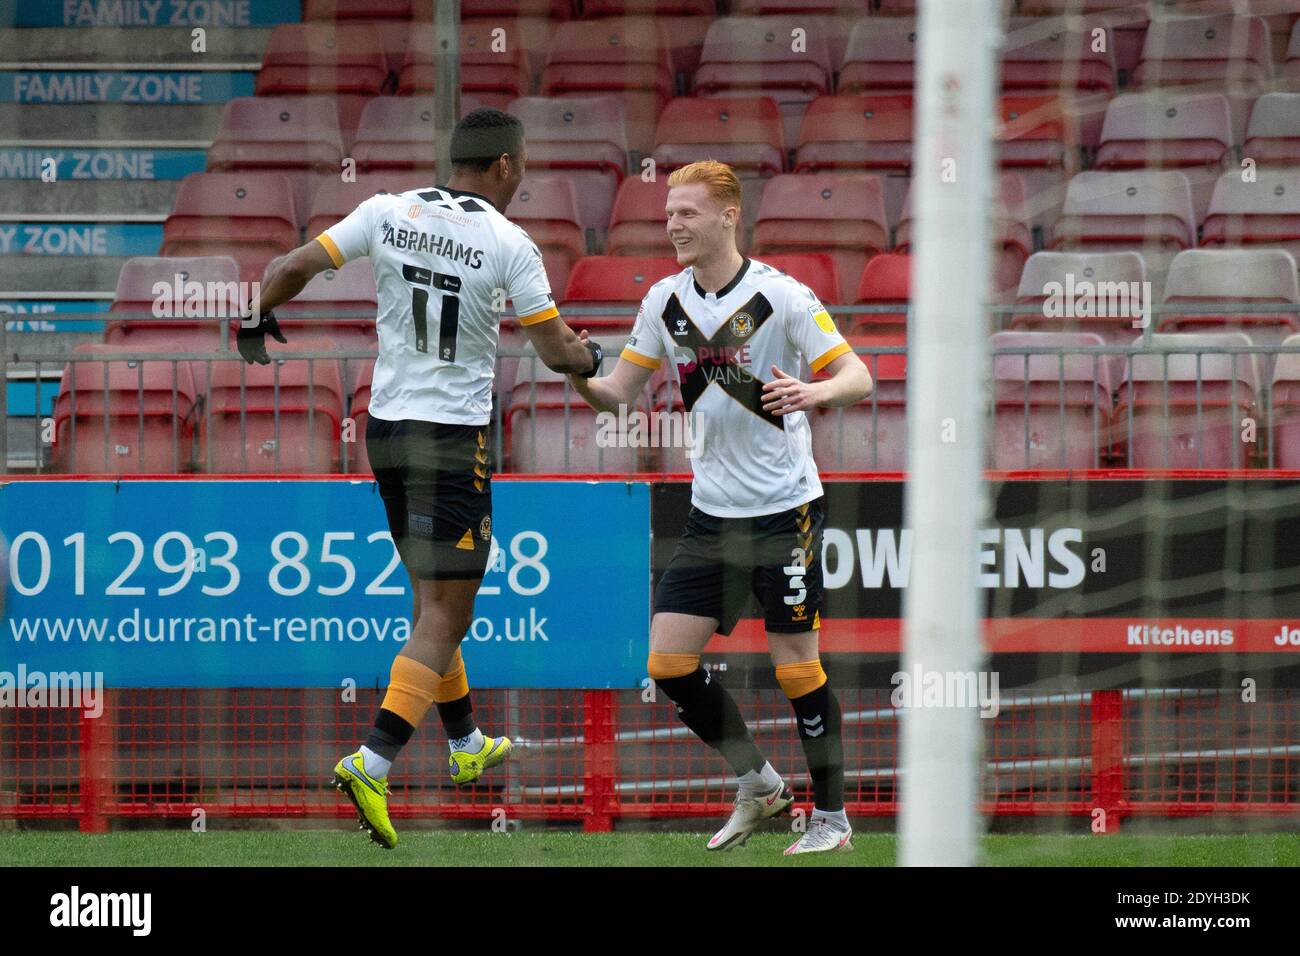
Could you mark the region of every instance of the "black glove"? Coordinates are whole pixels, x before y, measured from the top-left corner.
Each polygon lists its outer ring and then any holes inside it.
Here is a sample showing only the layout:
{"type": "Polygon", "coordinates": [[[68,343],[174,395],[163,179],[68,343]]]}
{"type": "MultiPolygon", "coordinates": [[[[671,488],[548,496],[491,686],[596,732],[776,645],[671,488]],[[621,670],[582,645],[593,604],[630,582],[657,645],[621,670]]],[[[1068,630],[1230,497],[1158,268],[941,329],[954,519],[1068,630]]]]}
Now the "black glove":
{"type": "Polygon", "coordinates": [[[237,347],[246,363],[266,365],[270,364],[270,358],[265,347],[265,337],[268,332],[281,344],[287,344],[287,340],[283,335],[272,311],[261,312],[259,323],[251,326],[247,325],[247,317],[242,319],[237,335],[237,347]]]}

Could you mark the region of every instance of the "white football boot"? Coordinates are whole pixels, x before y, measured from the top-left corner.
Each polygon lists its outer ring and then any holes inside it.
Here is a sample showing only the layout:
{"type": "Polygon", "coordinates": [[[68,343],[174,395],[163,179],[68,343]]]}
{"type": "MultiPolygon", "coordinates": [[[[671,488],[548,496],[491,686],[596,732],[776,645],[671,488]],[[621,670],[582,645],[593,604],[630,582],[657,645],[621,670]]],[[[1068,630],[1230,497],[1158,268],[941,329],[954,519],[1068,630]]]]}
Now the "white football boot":
{"type": "Polygon", "coordinates": [[[709,840],[706,849],[710,851],[724,851],[744,844],[763,820],[773,817],[788,809],[793,802],[793,794],[787,782],[782,780],[779,786],[768,792],[749,797],[738,792],[733,810],[725,825],[709,840]]]}
{"type": "Polygon", "coordinates": [[[827,817],[813,817],[809,822],[806,832],[784,851],[784,855],[796,855],[806,853],[826,852],[853,849],[851,842],[852,828],[827,817]]]}

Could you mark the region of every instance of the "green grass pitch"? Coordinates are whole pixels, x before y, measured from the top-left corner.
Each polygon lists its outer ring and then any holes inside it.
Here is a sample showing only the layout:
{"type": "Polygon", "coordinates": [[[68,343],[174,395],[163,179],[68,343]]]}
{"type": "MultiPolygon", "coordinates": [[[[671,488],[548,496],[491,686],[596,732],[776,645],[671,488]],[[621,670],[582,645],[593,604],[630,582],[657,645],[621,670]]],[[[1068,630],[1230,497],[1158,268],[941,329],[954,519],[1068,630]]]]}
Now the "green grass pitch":
{"type": "MultiPolygon", "coordinates": [[[[414,831],[402,833],[400,846],[390,853],[370,843],[362,833],[337,830],[262,831],[244,830],[116,832],[97,836],[61,831],[0,832],[0,866],[331,866],[346,865],[421,866],[892,866],[897,842],[893,834],[856,833],[853,851],[785,859],[781,851],[793,839],[786,832],[757,833],[746,846],[720,855],[705,852],[706,833],[623,832],[594,834],[539,829],[508,833],[461,831],[414,831]]],[[[1223,836],[1067,835],[992,835],[984,837],[984,863],[995,866],[1300,866],[1300,833],[1223,836]]]]}

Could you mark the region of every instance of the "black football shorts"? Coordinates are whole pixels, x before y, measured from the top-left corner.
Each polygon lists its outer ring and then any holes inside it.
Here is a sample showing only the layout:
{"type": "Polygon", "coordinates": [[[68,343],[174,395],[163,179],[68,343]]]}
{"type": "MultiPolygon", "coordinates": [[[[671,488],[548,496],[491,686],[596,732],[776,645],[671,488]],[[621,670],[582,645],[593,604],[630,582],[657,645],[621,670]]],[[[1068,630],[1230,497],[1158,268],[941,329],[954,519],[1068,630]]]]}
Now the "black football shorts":
{"type": "Polygon", "coordinates": [[[418,579],[476,579],[484,576],[491,543],[491,467],[489,463],[488,426],[459,425],[410,420],[392,422],[370,416],[366,429],[366,446],[371,468],[383,499],[392,536],[403,563],[418,579]]]}
{"type": "Polygon", "coordinates": [[[824,497],[781,513],[749,518],[718,518],[692,507],[683,536],[657,586],[653,606],[655,612],[673,612],[718,619],[718,633],[729,634],[746,610],[752,594],[761,606],[767,631],[778,633],[797,633],[820,629],[820,613],[824,596],[821,551],[824,518],[824,497]]]}

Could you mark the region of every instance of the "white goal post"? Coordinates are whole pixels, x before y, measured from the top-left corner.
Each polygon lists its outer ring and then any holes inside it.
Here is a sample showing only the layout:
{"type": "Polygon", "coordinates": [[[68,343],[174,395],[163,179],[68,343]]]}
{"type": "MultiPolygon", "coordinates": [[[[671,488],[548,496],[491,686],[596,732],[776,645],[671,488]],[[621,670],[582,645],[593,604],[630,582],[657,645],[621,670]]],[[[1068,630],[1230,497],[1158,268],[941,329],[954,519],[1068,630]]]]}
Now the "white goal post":
{"type": "MultiPolygon", "coordinates": [[[[904,607],[902,670],[908,674],[965,674],[983,667],[981,639],[982,599],[977,587],[977,533],[984,516],[985,382],[988,374],[986,292],[991,282],[990,214],[995,184],[992,155],[996,104],[999,5],[993,0],[923,0],[920,8],[913,167],[915,234],[907,380],[908,478],[905,495],[905,526],[914,530],[914,553],[904,607]]],[[[982,736],[977,707],[906,707],[901,715],[899,863],[909,866],[976,864],[982,827],[979,813],[982,736]]]]}

